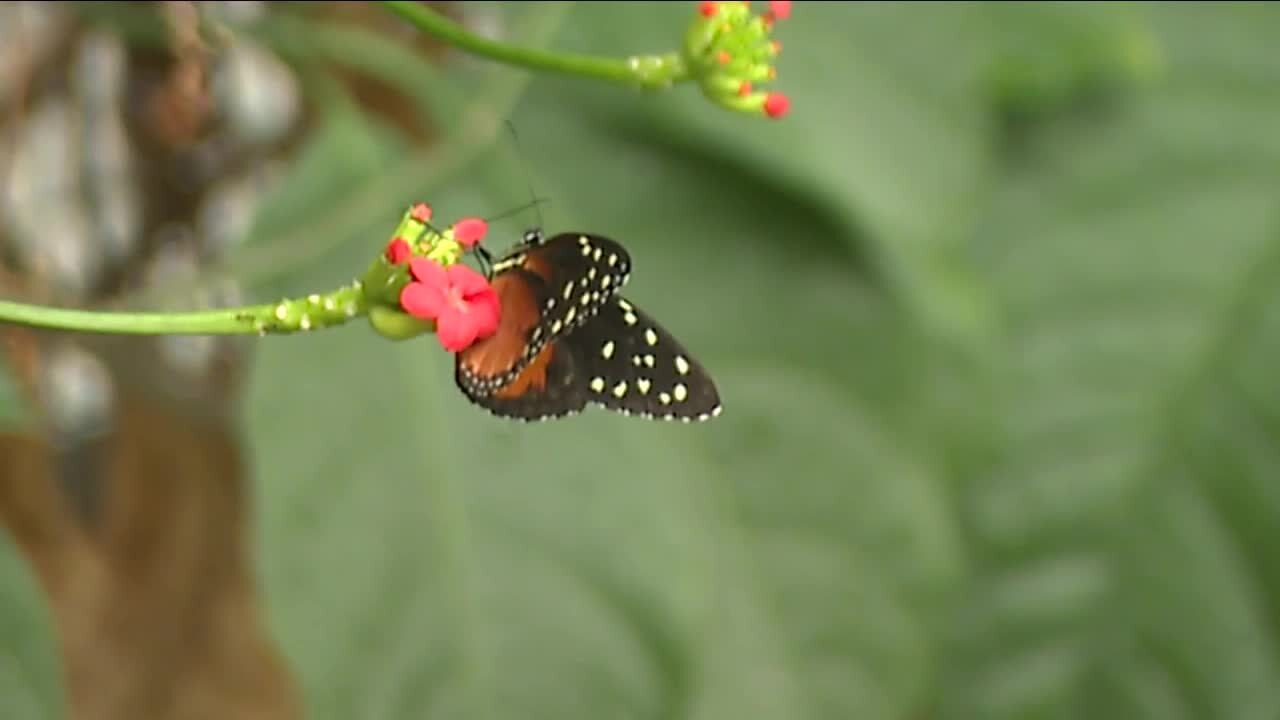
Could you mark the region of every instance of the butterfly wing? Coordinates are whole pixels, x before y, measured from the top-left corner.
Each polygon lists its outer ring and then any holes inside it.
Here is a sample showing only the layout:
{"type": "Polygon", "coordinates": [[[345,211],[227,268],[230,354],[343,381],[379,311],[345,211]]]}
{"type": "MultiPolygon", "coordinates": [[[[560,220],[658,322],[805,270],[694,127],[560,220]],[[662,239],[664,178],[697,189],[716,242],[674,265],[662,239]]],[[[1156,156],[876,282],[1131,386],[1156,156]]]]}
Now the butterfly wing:
{"type": "Polygon", "coordinates": [[[522,270],[541,279],[548,293],[541,308],[541,321],[532,340],[545,342],[572,331],[583,324],[629,280],[631,269],[631,257],[622,245],[604,236],[585,233],[562,233],[545,240],[540,235],[515,247],[493,266],[500,277],[509,268],[522,270]]]}
{"type": "Polygon", "coordinates": [[[668,331],[628,299],[618,296],[602,306],[593,318],[559,343],[572,347],[577,374],[590,403],[621,413],[663,420],[700,421],[716,416],[721,412],[721,400],[713,379],[697,359],[668,331]]]}
{"type": "Polygon", "coordinates": [[[529,421],[552,419],[568,416],[584,410],[588,398],[585,386],[578,373],[574,356],[561,344],[554,342],[545,345],[511,381],[486,395],[467,395],[473,403],[500,417],[529,421]]]}
{"type": "Polygon", "coordinates": [[[455,356],[455,382],[468,397],[473,398],[486,395],[514,380],[539,353],[542,343],[532,344],[531,339],[541,321],[540,310],[549,294],[544,282],[537,276],[517,267],[502,272],[493,278],[491,285],[498,297],[501,309],[498,327],[492,335],[477,341],[455,356]]]}

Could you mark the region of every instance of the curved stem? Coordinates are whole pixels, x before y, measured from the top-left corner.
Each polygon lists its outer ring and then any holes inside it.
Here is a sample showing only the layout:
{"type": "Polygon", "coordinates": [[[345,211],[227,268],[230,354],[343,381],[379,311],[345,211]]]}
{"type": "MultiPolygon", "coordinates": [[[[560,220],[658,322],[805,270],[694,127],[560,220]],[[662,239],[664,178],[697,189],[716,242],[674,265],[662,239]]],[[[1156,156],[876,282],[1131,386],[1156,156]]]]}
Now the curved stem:
{"type": "Polygon", "coordinates": [[[561,53],[503,43],[480,36],[425,6],[410,0],[382,0],[381,5],[424,32],[465,51],[496,61],[533,70],[549,71],[653,88],[662,88],[691,78],[687,67],[678,53],[622,58],[612,58],[561,53]]]}
{"type": "Polygon", "coordinates": [[[81,310],[40,306],[4,301],[0,301],[0,321],[52,329],[97,333],[148,335],[222,335],[258,333],[252,319],[270,310],[272,306],[263,306],[181,313],[107,312],[81,310]]]}
{"type": "Polygon", "coordinates": [[[339,325],[368,313],[368,307],[358,282],[323,295],[313,294],[305,298],[284,300],[278,303],[189,312],[105,312],[34,305],[0,300],[0,321],[41,328],[81,332],[135,335],[224,335],[290,333],[339,325]]]}

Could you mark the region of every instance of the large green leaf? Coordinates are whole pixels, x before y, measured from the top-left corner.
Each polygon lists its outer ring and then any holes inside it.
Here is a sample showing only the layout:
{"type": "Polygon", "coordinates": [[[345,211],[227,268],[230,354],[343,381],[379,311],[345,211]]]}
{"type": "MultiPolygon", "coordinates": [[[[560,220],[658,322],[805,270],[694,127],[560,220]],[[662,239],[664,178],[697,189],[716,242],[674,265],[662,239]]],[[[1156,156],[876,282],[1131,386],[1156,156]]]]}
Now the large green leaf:
{"type": "MultiPolygon", "coordinates": [[[[1006,370],[1001,348],[964,333],[970,348],[941,345],[900,307],[901,282],[874,289],[840,248],[853,244],[915,245],[896,260],[926,289],[946,285],[929,256],[966,250],[989,176],[979,109],[988,99],[982,65],[946,64],[954,48],[934,46],[945,75],[966,79],[938,87],[923,61],[883,37],[839,48],[914,67],[864,92],[876,122],[851,125],[848,111],[800,115],[793,131],[703,108],[663,125],[658,111],[645,118],[670,135],[637,131],[625,100],[610,108],[591,98],[609,91],[554,78],[535,82],[516,116],[539,194],[552,196],[547,225],[605,231],[630,244],[637,258],[630,294],[688,340],[720,377],[728,413],[707,427],[655,426],[604,414],[546,426],[507,425],[469,407],[452,387],[450,360],[428,339],[388,347],[362,328],[273,342],[262,352],[248,421],[257,450],[266,600],[317,717],[906,717],[933,709],[1020,708],[987,700],[1047,663],[1024,667],[1000,645],[956,633],[973,617],[1002,619],[1029,601],[1032,620],[1058,613],[1095,618],[1100,572],[1092,555],[1071,545],[1007,591],[966,584],[965,558],[996,576],[1006,567],[972,507],[990,444],[1012,456],[1019,441],[997,434],[993,421],[1024,422],[1016,399],[997,406],[985,380],[1006,370]],[[956,102],[965,133],[932,131],[956,102]],[[881,171],[857,167],[864,155],[905,159],[881,171]],[[734,142],[708,143],[714,121],[734,142]],[[963,691],[939,695],[954,680],[963,691]]],[[[441,215],[491,214],[526,199],[519,167],[491,156],[429,199],[441,215]]],[[[644,47],[644,26],[584,6],[574,18],[603,37],[626,27],[629,42],[644,47]]],[[[841,65],[831,46],[845,9],[818,7],[810,31],[827,67],[841,65]]],[[[914,16],[879,9],[862,24],[870,35],[915,32],[914,16]]],[[[981,45],[987,7],[958,14],[961,41],[981,45]]],[[[956,294],[944,288],[913,299],[945,315],[956,294]]],[[[1083,623],[1064,630],[1071,643],[1101,631],[1083,623]]],[[[294,280],[326,284],[336,271],[315,270],[294,280]]],[[[996,281],[981,292],[1005,303],[1008,291],[996,281]]],[[[492,229],[516,237],[513,221],[492,229]]],[[[338,259],[360,263],[360,247],[338,259]]],[[[401,207],[387,202],[388,226],[401,207]]]]}
{"type": "Polygon", "coordinates": [[[1270,41],[1280,29],[1280,15],[1273,6],[1164,6],[1154,17],[1170,63],[1169,81],[1105,114],[1062,122],[1046,130],[1007,179],[975,244],[1003,305],[1007,341],[999,375],[1005,379],[1003,459],[964,486],[978,576],[973,596],[960,613],[949,717],[1082,717],[1089,710],[1125,718],[1263,718],[1280,714],[1280,653],[1276,633],[1280,569],[1271,551],[1279,521],[1275,371],[1280,345],[1280,202],[1280,63],[1270,41]]]}
{"type": "MultiPolygon", "coordinates": [[[[729,411],[709,426],[654,425],[604,414],[562,424],[527,426],[501,422],[467,405],[452,385],[450,360],[429,338],[391,347],[359,327],[264,346],[249,417],[258,460],[266,592],[283,643],[319,717],[618,716],[735,717],[759,707],[778,717],[825,717],[860,708],[875,716],[900,716],[918,704],[930,681],[931,616],[960,573],[954,533],[935,469],[896,428],[909,421],[885,400],[912,392],[897,356],[927,351],[831,249],[753,242],[751,238],[840,232],[749,177],[733,179],[719,167],[629,142],[536,83],[518,117],[539,191],[556,199],[546,213],[549,226],[600,227],[638,248],[631,297],[670,323],[719,375],[729,411]]],[[[523,179],[497,160],[431,199],[440,215],[501,208],[522,198],[523,179]]],[[[518,223],[493,228],[514,239],[518,223]]]]}

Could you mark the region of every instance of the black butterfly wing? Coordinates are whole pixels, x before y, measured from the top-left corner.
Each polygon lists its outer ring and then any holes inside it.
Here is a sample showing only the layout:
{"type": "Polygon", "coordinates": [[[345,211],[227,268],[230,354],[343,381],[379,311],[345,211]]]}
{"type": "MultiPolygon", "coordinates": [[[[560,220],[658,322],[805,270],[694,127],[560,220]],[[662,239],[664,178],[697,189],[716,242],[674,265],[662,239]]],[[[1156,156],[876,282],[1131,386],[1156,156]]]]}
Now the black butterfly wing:
{"type": "Polygon", "coordinates": [[[721,400],[714,380],[697,359],[667,330],[627,299],[617,296],[604,304],[590,321],[558,342],[572,348],[576,373],[590,403],[625,414],[664,420],[701,421],[717,416],[721,411],[721,400]]]}
{"type": "Polygon", "coordinates": [[[629,280],[632,264],[630,254],[621,244],[601,235],[571,232],[558,234],[546,240],[535,233],[506,253],[493,267],[498,277],[510,269],[518,268],[538,276],[545,284],[547,295],[540,310],[541,322],[530,338],[531,346],[544,343],[580,327],[629,280]]]}
{"type": "Polygon", "coordinates": [[[631,260],[629,253],[618,243],[602,236],[583,233],[563,233],[546,240],[539,231],[530,231],[523,240],[494,262],[491,284],[499,297],[501,312],[499,327],[494,334],[458,354],[455,363],[455,383],[470,398],[482,397],[515,380],[549,343],[581,326],[629,279],[631,260]]]}
{"type": "Polygon", "coordinates": [[[455,355],[455,382],[463,393],[473,400],[486,395],[508,384],[517,378],[538,355],[546,342],[531,342],[532,335],[540,334],[541,310],[550,294],[540,277],[519,267],[511,267],[496,275],[491,282],[501,307],[499,323],[494,333],[455,355]]]}
{"type": "Polygon", "coordinates": [[[511,381],[499,388],[483,394],[464,391],[470,401],[497,416],[526,421],[545,420],[566,417],[584,409],[588,400],[586,386],[576,369],[576,359],[568,349],[559,343],[548,343],[511,381]]]}

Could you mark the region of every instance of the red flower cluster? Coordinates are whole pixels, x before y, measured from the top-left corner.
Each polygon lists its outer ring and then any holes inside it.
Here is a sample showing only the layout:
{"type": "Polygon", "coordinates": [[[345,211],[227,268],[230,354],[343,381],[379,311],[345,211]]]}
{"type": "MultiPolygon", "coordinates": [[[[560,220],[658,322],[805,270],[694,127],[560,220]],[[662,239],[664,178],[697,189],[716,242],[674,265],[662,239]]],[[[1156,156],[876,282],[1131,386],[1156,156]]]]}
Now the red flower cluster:
{"type": "MultiPolygon", "coordinates": [[[[413,317],[435,321],[437,337],[444,348],[451,352],[460,352],[475,342],[496,332],[501,312],[499,299],[485,277],[466,265],[454,264],[447,267],[432,259],[413,256],[410,244],[401,237],[395,237],[386,247],[385,256],[388,261],[397,265],[408,262],[411,282],[402,289],[399,298],[400,307],[413,317]]],[[[482,239],[487,231],[487,223],[478,217],[459,220],[453,227],[454,240],[465,247],[472,247],[482,239]]],[[[417,205],[410,211],[413,218],[425,224],[430,219],[430,208],[425,205],[417,205]]]]}
{"type": "Polygon", "coordinates": [[[792,3],[787,0],[775,0],[768,3],[769,9],[757,16],[752,14],[749,2],[720,2],[708,0],[699,4],[699,17],[692,24],[684,52],[706,94],[721,105],[734,110],[757,113],[773,118],[780,118],[788,112],[790,104],[788,97],[782,93],[757,90],[754,85],[774,80],[777,74],[772,61],[781,53],[781,43],[768,37],[777,22],[790,16],[792,3]]]}
{"type": "Polygon", "coordinates": [[[492,335],[497,329],[501,312],[499,299],[485,277],[466,265],[454,264],[446,268],[433,260],[425,258],[413,258],[410,263],[410,271],[413,281],[402,290],[400,297],[401,308],[416,318],[435,320],[437,337],[444,348],[451,352],[461,352],[478,340],[492,335]]]}

